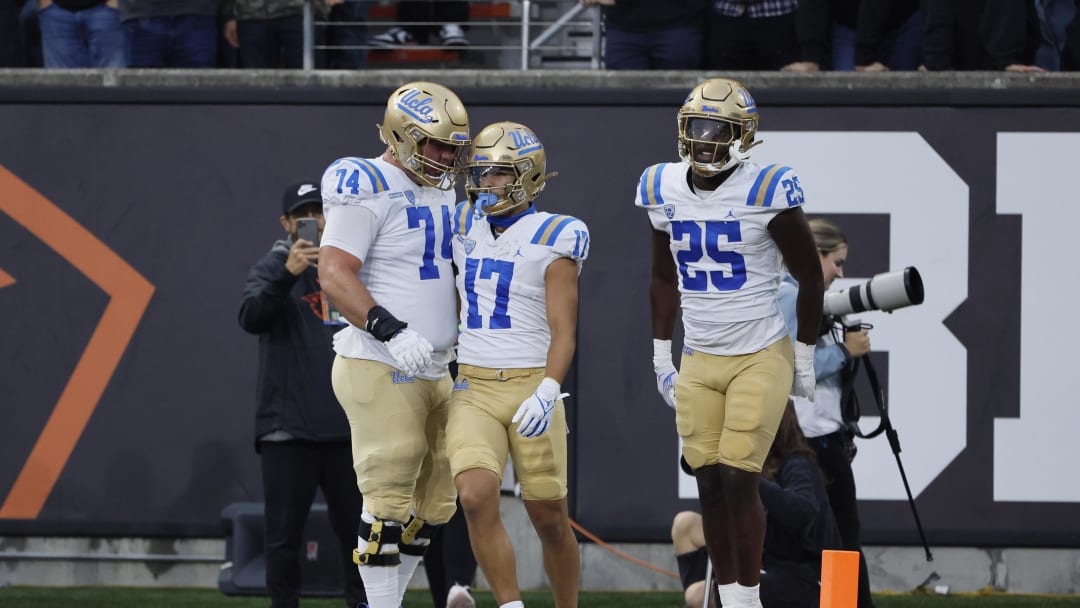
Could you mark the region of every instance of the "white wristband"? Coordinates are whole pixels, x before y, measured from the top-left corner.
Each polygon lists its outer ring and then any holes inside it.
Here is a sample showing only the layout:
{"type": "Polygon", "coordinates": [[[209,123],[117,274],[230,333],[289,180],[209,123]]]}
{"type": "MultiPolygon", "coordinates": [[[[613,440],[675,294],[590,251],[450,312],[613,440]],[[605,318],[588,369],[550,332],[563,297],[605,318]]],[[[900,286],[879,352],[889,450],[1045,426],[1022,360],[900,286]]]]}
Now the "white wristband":
{"type": "Polygon", "coordinates": [[[659,339],[653,339],[654,353],[654,367],[660,363],[672,363],[672,341],[669,339],[665,340],[659,339]]]}
{"type": "Polygon", "coordinates": [[[815,349],[815,345],[807,345],[799,341],[795,341],[794,347],[795,361],[802,361],[813,360],[815,349]]]}
{"type": "Polygon", "coordinates": [[[536,392],[544,396],[549,396],[554,400],[559,393],[560,395],[561,389],[560,383],[549,377],[544,377],[536,392]]]}

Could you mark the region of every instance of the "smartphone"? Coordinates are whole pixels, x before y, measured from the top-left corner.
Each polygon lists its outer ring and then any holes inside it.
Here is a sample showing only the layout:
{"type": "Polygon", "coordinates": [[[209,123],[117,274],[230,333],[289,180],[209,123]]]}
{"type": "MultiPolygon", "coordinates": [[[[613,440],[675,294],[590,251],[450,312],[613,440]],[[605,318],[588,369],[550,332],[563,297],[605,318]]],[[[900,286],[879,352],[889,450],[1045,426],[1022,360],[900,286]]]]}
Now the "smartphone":
{"type": "Polygon", "coordinates": [[[297,220],[298,232],[298,238],[309,241],[315,246],[319,246],[318,218],[302,218],[297,220]]]}

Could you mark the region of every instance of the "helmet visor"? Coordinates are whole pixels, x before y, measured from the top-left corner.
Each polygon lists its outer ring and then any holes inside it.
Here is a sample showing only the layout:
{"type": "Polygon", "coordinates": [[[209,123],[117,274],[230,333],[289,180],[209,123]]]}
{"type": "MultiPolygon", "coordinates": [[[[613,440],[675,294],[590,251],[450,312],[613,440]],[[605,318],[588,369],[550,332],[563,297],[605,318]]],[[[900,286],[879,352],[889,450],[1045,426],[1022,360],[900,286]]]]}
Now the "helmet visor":
{"type": "Polygon", "coordinates": [[[735,125],[726,121],[697,117],[693,117],[688,120],[686,127],[686,137],[694,141],[724,144],[729,144],[735,139],[735,125]]]}

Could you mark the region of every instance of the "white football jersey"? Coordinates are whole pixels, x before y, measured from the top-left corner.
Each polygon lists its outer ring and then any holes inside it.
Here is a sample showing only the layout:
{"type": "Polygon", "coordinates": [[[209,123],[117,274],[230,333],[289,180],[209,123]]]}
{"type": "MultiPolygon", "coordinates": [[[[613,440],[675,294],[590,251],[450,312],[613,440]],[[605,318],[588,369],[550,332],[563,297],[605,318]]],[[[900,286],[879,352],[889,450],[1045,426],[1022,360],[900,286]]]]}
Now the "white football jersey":
{"type": "MultiPolygon", "coordinates": [[[[451,246],[452,220],[456,198],[454,192],[416,185],[405,171],[381,159],[342,158],[332,163],[325,171],[321,182],[325,223],[320,245],[337,247],[363,261],[359,277],[377,303],[431,342],[435,350],[432,367],[417,375],[435,379],[445,375],[457,334],[451,246]]],[[[334,335],[334,351],[345,357],[374,360],[394,366],[394,361],[385,345],[360,327],[349,325],[334,335]]]]}
{"type": "Polygon", "coordinates": [[[570,216],[539,212],[522,217],[496,238],[485,217],[473,215],[471,205],[463,203],[457,208],[453,246],[454,262],[458,269],[457,286],[460,302],[458,361],[463,364],[495,369],[538,368],[546,365],[550,334],[546,311],[545,271],[554,260],[564,257],[577,261],[579,274],[589,248],[589,231],[582,221],[570,216]]]}
{"type": "Polygon", "coordinates": [[[696,192],[688,181],[689,164],[683,162],[654,164],[645,170],[638,184],[635,205],[646,208],[652,227],[669,234],[671,251],[677,268],[686,346],[715,355],[738,355],[756,352],[788,335],[785,323],[776,301],[783,259],[768,230],[768,224],[777,213],[803,204],[803,192],[796,174],[790,167],[742,163],[717,190],[696,192]]]}

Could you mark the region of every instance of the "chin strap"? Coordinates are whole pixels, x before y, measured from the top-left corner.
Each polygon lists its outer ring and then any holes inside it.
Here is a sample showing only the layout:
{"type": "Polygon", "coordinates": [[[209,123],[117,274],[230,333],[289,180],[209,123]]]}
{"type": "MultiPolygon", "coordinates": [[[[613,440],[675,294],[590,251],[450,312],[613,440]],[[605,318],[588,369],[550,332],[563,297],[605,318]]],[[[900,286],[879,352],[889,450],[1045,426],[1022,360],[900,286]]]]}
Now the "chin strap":
{"type": "Polygon", "coordinates": [[[708,164],[710,165],[697,165],[705,168],[709,176],[717,175],[731,169],[737,165],[749,160],[753,148],[762,143],[762,140],[757,140],[744,150],[742,148],[742,141],[736,138],[728,147],[729,159],[722,165],[708,164]]]}
{"type": "Polygon", "coordinates": [[[737,165],[749,160],[751,153],[751,149],[763,142],[760,140],[756,141],[749,146],[746,150],[742,150],[742,143],[740,139],[735,139],[728,148],[729,155],[729,159],[720,170],[720,172],[726,171],[737,165]]]}

